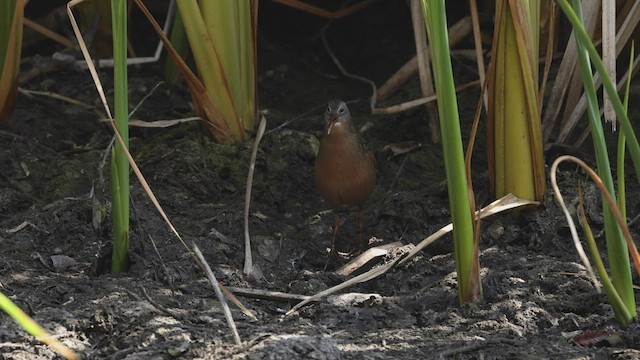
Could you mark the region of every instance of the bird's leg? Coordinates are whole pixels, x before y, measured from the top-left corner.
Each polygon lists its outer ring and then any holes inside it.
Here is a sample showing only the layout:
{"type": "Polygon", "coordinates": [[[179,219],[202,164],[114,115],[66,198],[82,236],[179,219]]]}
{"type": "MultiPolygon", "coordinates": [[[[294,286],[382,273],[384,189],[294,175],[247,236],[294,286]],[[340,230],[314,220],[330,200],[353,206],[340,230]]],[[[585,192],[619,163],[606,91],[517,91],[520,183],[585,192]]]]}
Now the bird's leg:
{"type": "Polygon", "coordinates": [[[333,255],[337,255],[337,252],[335,244],[336,240],[337,233],[340,226],[340,213],[336,211],[335,212],[335,220],[332,238],[331,247],[331,252],[329,252],[333,255]]]}
{"type": "Polygon", "coordinates": [[[326,271],[332,261],[336,261],[336,260],[340,261],[340,258],[335,246],[336,238],[337,233],[340,225],[340,216],[339,212],[335,211],[335,220],[332,238],[331,245],[331,249],[329,254],[328,254],[324,269],[324,271],[326,271]]]}
{"type": "Polygon", "coordinates": [[[364,210],[361,206],[358,213],[359,225],[359,241],[360,251],[364,251],[366,248],[366,243],[364,235],[364,210]]]}

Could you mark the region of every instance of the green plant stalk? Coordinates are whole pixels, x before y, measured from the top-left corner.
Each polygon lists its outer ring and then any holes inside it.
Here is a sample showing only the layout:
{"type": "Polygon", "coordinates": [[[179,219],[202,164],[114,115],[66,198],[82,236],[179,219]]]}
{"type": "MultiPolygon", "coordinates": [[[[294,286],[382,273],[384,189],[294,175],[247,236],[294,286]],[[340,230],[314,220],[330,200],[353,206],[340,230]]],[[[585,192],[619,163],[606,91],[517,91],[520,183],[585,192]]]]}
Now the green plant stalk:
{"type": "MultiPolygon", "coordinates": [[[[113,246],[111,271],[115,273],[126,271],[128,267],[129,229],[129,163],[125,151],[121,146],[119,142],[115,142],[112,158],[111,174],[112,178],[113,228],[113,246]]],[[[114,67],[115,124],[127,147],[129,138],[128,123],[128,93],[127,70],[127,0],[111,0],[112,18],[114,67]]]]}
{"type": "Polygon", "coordinates": [[[30,334],[51,347],[67,359],[77,359],[77,355],[61,343],[55,338],[49,335],[46,330],[42,327],[17,306],[7,297],[0,291],[0,308],[3,310],[26,331],[30,334]]]}
{"type": "Polygon", "coordinates": [[[238,1],[240,23],[239,26],[241,75],[242,95],[239,111],[241,115],[241,121],[244,126],[245,131],[250,132],[254,130],[254,125],[257,118],[257,81],[256,77],[257,69],[257,38],[258,0],[250,0],[246,1],[238,1]]]}
{"type": "Polygon", "coordinates": [[[580,215],[582,227],[594,262],[596,270],[599,275],[604,288],[615,314],[620,314],[620,316],[624,321],[629,323],[632,321],[633,317],[614,286],[606,270],[596,243],[591,229],[587,222],[582,203],[582,199],[580,199],[580,215]]]}
{"type": "Polygon", "coordinates": [[[17,80],[19,72],[20,61],[22,45],[23,23],[24,15],[24,0],[7,0],[5,1],[0,1],[0,121],[8,121],[14,105],[17,93],[17,80]]]}
{"type": "Polygon", "coordinates": [[[245,140],[246,136],[237,113],[232,94],[230,90],[230,82],[225,72],[221,56],[225,51],[218,51],[215,43],[208,31],[202,12],[196,0],[177,0],[178,8],[184,21],[185,29],[198,70],[207,91],[213,100],[214,104],[218,108],[236,141],[240,142],[245,140]]]}
{"type": "MultiPolygon", "coordinates": [[[[615,192],[603,129],[600,119],[598,102],[590,64],[589,55],[585,48],[586,42],[577,36],[576,41],[581,73],[588,107],[587,111],[590,124],[596,157],[596,162],[599,175],[610,194],[615,197],[615,192]]],[[[603,196],[603,214],[605,222],[605,227],[607,251],[610,259],[611,276],[613,284],[628,310],[632,314],[632,318],[636,316],[635,301],[633,291],[628,250],[626,243],[623,238],[621,231],[603,196]]],[[[624,326],[628,325],[630,320],[621,313],[616,311],[616,319],[624,326]]],[[[579,1],[573,1],[573,5],[578,12],[577,17],[581,18],[581,10],[579,1]]],[[[608,294],[611,303],[613,294],[608,294]]],[[[619,98],[616,92],[615,96],[619,98]]]]}
{"type": "Polygon", "coordinates": [[[496,29],[492,52],[492,63],[490,71],[489,93],[488,150],[490,168],[493,190],[498,198],[511,192],[520,198],[541,201],[544,193],[545,178],[537,83],[537,58],[538,30],[537,26],[539,19],[535,17],[540,11],[538,2],[515,2],[503,0],[496,4],[496,29]]]}
{"type": "MultiPolygon", "coordinates": [[[[619,132],[617,151],[617,170],[618,192],[617,204],[623,218],[626,219],[627,215],[626,208],[626,199],[625,174],[625,143],[626,145],[625,137],[623,132],[619,132]]],[[[628,73],[625,92],[624,103],[625,112],[628,114],[628,105],[630,89],[630,85],[634,59],[634,43],[632,43],[630,54],[630,60],[628,73]]]]}
{"type": "Polygon", "coordinates": [[[12,32],[11,30],[13,25],[15,9],[16,9],[16,0],[6,0],[0,2],[0,69],[4,68],[4,64],[7,60],[6,58],[8,53],[10,53],[9,45],[10,37],[12,32]]]}
{"type": "MultiPolygon", "coordinates": [[[[540,35],[540,10],[541,2],[537,0],[527,0],[528,16],[528,20],[529,30],[531,35],[532,45],[532,53],[534,54],[535,64],[537,64],[538,57],[540,53],[539,49],[540,35]]],[[[532,66],[533,78],[535,79],[539,79],[539,66],[532,66]]]]}
{"type": "Polygon", "coordinates": [[[458,281],[460,303],[464,303],[482,298],[482,291],[478,272],[472,273],[472,269],[479,259],[474,256],[474,229],[465,166],[456,95],[451,64],[448,37],[446,13],[444,0],[422,0],[423,14],[425,18],[431,53],[435,87],[438,97],[438,106],[442,138],[444,159],[453,228],[454,248],[458,281]]]}
{"type": "MultiPolygon", "coordinates": [[[[175,11],[175,13],[170,35],[170,42],[178,54],[184,59],[185,59],[189,51],[189,46],[182,18],[179,11],[175,11]]],[[[170,56],[166,56],[164,70],[165,81],[171,84],[176,84],[180,78],[180,74],[177,66],[170,56]]]]}
{"type": "Polygon", "coordinates": [[[556,0],[557,4],[561,7],[567,18],[570,22],[577,37],[582,43],[583,48],[587,51],[593,64],[599,75],[605,90],[609,96],[619,121],[621,129],[625,136],[628,150],[631,157],[638,180],[640,180],[640,145],[619,96],[615,85],[611,80],[599,55],[595,47],[591,41],[582,24],[580,19],[572,9],[567,0],[556,0]]]}
{"type": "Polygon", "coordinates": [[[239,45],[240,44],[238,4],[245,2],[247,0],[234,1],[230,2],[226,0],[208,0],[199,2],[200,10],[205,24],[206,30],[210,37],[216,52],[219,57],[222,69],[227,79],[232,98],[236,112],[242,98],[240,88],[240,77],[241,67],[239,45]]]}
{"type": "Polygon", "coordinates": [[[209,0],[200,2],[200,8],[208,32],[217,52],[220,56],[220,62],[229,84],[235,109],[244,131],[252,131],[255,123],[255,61],[253,27],[252,0],[229,1],[225,0],[209,0]]]}

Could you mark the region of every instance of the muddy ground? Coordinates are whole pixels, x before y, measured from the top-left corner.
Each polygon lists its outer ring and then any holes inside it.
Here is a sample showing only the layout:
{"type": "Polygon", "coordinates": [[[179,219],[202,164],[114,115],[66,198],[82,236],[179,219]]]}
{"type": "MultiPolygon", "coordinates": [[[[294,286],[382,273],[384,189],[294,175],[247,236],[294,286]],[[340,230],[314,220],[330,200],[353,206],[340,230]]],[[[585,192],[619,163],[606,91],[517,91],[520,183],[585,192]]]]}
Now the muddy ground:
{"type": "MultiPolygon", "coordinates": [[[[595,292],[573,247],[563,215],[549,193],[539,208],[499,215],[483,221],[480,259],[485,300],[459,307],[451,237],[445,236],[407,264],[375,279],[341,291],[380,295],[374,300],[343,304],[323,302],[311,304],[288,316],[283,314],[296,303],[239,297],[258,319],[253,321],[231,306],[243,344],[235,346],[218,302],[205,277],[161,219],[138,182],[132,179],[131,270],[119,275],[104,273],[110,245],[109,163],[104,159],[113,133],[93,111],[49,98],[20,95],[11,127],[0,131],[0,290],[83,358],[138,359],[202,358],[293,359],[378,359],[413,358],[502,359],[628,359],[640,357],[640,334],[636,323],[624,330],[617,325],[606,296],[595,292]],[[585,331],[604,331],[608,334],[583,347],[570,338],[585,331]],[[56,254],[71,257],[74,262],[55,267],[49,262],[56,254]]],[[[387,117],[368,115],[369,86],[339,76],[317,36],[324,21],[263,1],[264,14],[278,14],[261,20],[259,59],[259,100],[269,124],[257,158],[250,222],[255,261],[265,277],[257,282],[243,277],[243,205],[251,144],[218,145],[203,136],[195,122],[164,129],[132,129],[131,151],[163,207],[187,243],[197,243],[223,285],[311,295],[345,280],[325,267],[333,220],[332,212],[315,191],[311,174],[325,102],[336,97],[348,101],[357,126],[369,125],[363,136],[377,157],[379,182],[366,208],[367,235],[375,245],[395,242],[415,244],[449,222],[447,194],[440,145],[431,143],[424,108],[387,117]],[[425,145],[407,154],[392,157],[383,146],[410,140],[425,145]],[[297,30],[282,27],[288,20],[297,30]]],[[[347,69],[381,83],[413,54],[413,42],[407,7],[387,0],[330,26],[326,37],[347,69]]],[[[69,68],[35,77],[23,85],[24,89],[50,91],[95,105],[100,104],[89,75],[69,68]]],[[[149,121],[184,117],[190,99],[185,87],[160,84],[133,117],[149,121]]],[[[0,324],[0,359],[56,358],[55,354],[2,314],[0,324]]],[[[161,81],[161,65],[131,67],[130,94],[132,106],[161,81]]],[[[484,142],[479,139],[473,173],[478,205],[489,203],[484,142]]],[[[355,214],[348,214],[339,234],[338,249],[349,252],[356,246],[357,226],[355,214]]],[[[463,92],[459,100],[466,140],[478,95],[477,88],[463,92]]],[[[591,224],[601,227],[597,192],[587,187],[591,224]]],[[[460,83],[474,78],[473,64],[457,59],[454,64],[460,83]]],[[[384,106],[419,96],[415,80],[384,106]]],[[[578,176],[568,167],[559,176],[569,195],[578,176]]],[[[629,217],[638,213],[636,186],[629,190],[629,217]]],[[[37,54],[27,51],[23,68],[29,70],[37,54]]],[[[100,73],[109,85],[110,70],[100,73]]]]}

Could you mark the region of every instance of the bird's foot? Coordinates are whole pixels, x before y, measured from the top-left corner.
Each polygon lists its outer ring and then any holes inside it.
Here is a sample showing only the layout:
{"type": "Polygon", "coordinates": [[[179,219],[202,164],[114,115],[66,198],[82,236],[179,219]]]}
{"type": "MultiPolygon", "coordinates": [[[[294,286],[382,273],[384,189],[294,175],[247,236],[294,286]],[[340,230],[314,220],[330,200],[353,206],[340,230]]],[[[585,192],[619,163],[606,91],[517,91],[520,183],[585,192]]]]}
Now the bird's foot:
{"type": "Polygon", "coordinates": [[[348,253],[340,252],[334,249],[334,250],[328,252],[326,262],[323,270],[326,272],[330,265],[334,266],[339,267],[343,265],[352,257],[352,253],[348,253]]]}

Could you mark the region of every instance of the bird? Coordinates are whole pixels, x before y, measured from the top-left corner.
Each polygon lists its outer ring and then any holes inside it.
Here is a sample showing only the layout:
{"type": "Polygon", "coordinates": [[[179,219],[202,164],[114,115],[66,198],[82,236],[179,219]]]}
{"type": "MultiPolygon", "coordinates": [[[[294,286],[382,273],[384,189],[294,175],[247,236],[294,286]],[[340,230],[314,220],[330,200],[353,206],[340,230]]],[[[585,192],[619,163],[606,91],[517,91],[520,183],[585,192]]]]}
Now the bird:
{"type": "Polygon", "coordinates": [[[335,218],[331,246],[331,254],[337,255],[335,244],[337,232],[340,226],[340,213],[351,207],[358,206],[360,247],[365,248],[362,236],[364,231],[364,210],[363,205],[374,189],[377,178],[375,157],[366,147],[362,139],[356,130],[352,121],[350,112],[345,102],[338,100],[333,100],[328,103],[324,117],[324,130],[320,142],[319,150],[315,160],[313,172],[316,187],[321,196],[334,210],[335,218]]]}

